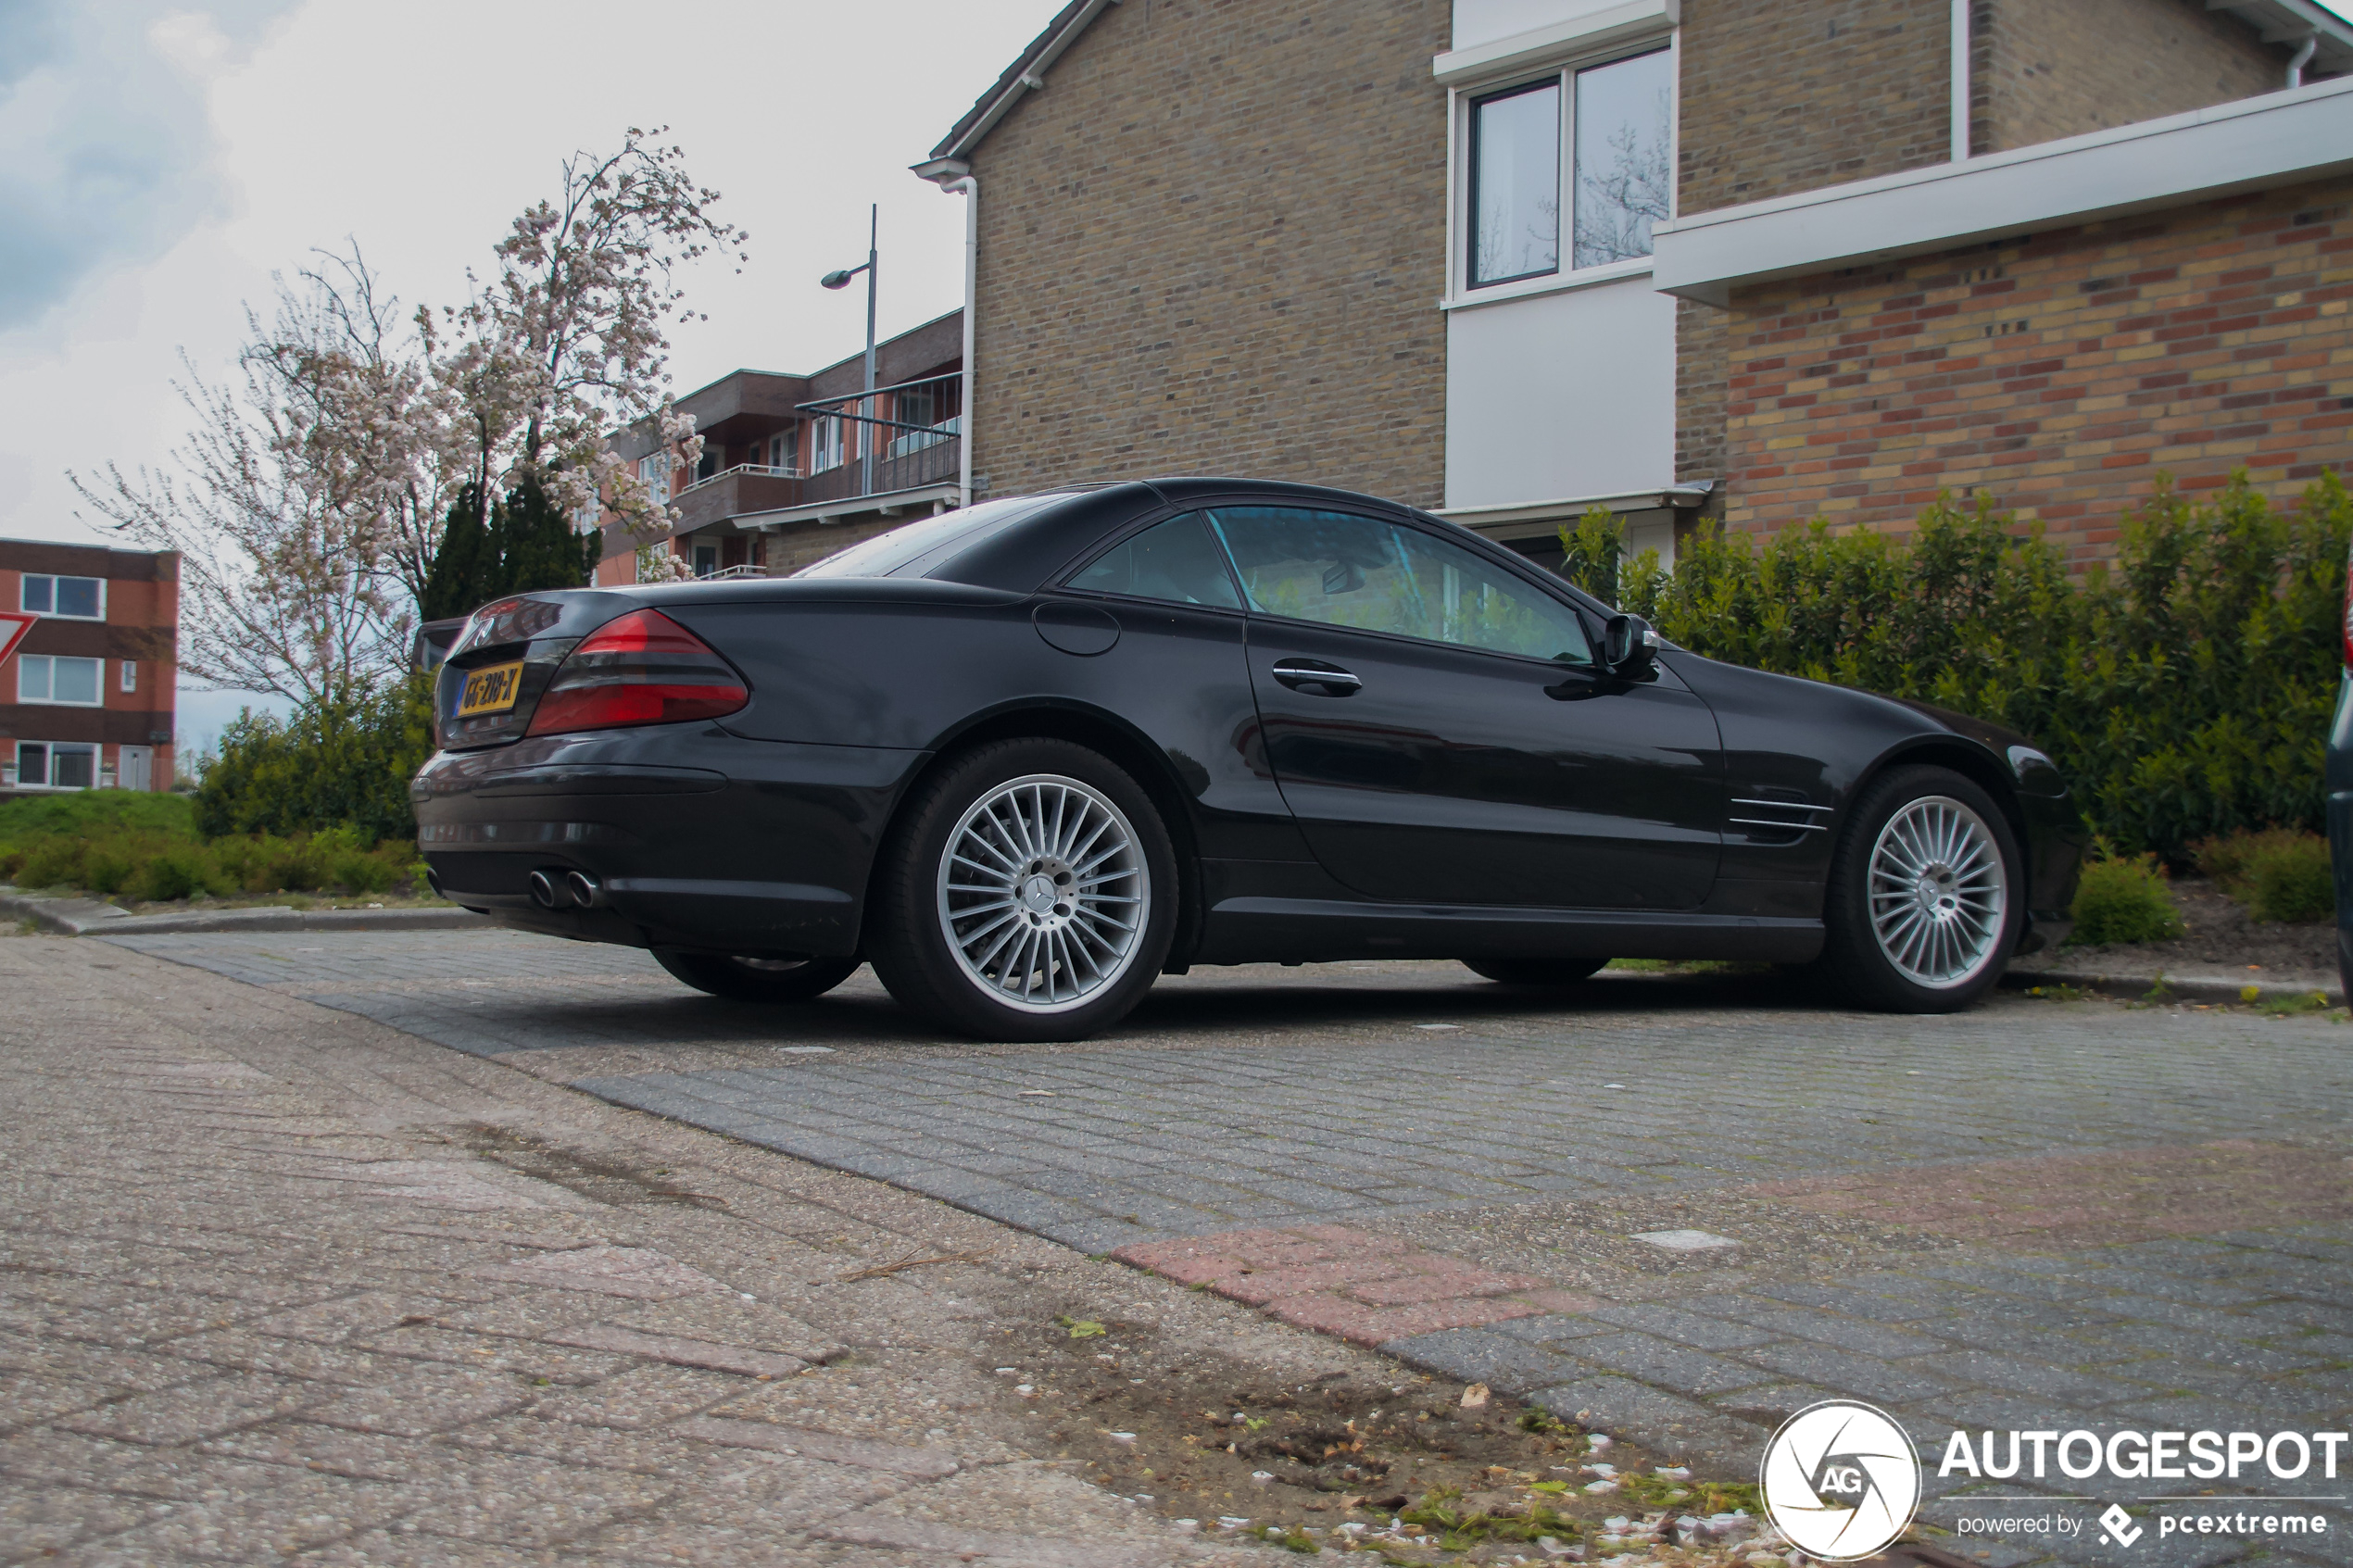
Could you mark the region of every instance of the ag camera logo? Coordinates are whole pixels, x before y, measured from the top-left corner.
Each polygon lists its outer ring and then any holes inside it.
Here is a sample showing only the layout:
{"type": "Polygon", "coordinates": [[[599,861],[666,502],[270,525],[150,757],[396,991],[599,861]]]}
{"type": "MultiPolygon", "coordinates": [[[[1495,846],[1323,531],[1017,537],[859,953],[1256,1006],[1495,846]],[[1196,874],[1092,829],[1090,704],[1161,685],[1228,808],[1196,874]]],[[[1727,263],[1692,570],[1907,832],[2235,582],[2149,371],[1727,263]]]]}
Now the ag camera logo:
{"type": "Polygon", "coordinates": [[[1785,1421],[1768,1442],[1760,1469],[1760,1490],[1768,1515],[1793,1545],[1818,1560],[1837,1563],[1877,1555],[1909,1526],[1920,1498],[1921,1470],[1912,1442],[1893,1419],[1873,1406],[1847,1400],[1826,1400],[1802,1410],[1785,1421]]]}

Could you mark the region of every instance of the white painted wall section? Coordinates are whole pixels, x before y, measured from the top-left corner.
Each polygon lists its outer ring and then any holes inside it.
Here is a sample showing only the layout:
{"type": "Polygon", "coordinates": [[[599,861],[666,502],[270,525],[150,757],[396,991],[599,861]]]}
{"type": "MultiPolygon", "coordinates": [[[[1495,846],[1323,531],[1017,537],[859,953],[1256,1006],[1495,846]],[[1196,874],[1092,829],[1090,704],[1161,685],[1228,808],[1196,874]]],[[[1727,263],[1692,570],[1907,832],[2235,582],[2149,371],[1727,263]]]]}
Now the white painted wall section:
{"type": "Polygon", "coordinates": [[[1454,0],[1452,48],[1461,51],[1617,7],[1623,0],[1454,0]]]}
{"type": "Polygon", "coordinates": [[[1448,312],[1446,506],[1450,510],[1658,489],[1674,483],[1675,300],[1655,292],[1647,275],[1448,312]]]}

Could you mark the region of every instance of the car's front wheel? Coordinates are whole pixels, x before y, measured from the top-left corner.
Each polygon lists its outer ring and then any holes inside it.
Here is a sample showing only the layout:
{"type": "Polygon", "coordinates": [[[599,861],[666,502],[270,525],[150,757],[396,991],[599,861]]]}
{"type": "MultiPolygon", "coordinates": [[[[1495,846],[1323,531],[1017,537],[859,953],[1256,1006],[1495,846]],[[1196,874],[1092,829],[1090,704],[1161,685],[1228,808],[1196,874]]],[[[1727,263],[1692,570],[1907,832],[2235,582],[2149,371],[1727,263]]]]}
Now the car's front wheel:
{"type": "Polygon", "coordinates": [[[950,1029],[999,1041],[1062,1041],[1086,1038],[1124,1018],[1155,980],[1169,949],[1176,907],[1176,873],[1168,833],[1150,798],[1128,774],[1101,755],[1063,740],[1028,739],[986,744],[951,761],[911,799],[880,859],[870,911],[868,946],[877,975],[903,1006],[950,1029]]]}
{"type": "Polygon", "coordinates": [[[653,956],[671,974],[690,986],[726,999],[770,1003],[786,1003],[810,1000],[837,986],[858,969],[861,960],[856,958],[783,960],[656,948],[653,956]]]}
{"type": "Polygon", "coordinates": [[[1983,788],[1958,773],[1938,767],[1914,766],[1894,769],[1870,784],[1856,802],[1832,860],[1825,899],[1826,945],[1819,967],[1822,976],[1851,1002],[1885,1011],[1950,1012],[1969,1006],[1996,983],[2017,944],[2024,913],[2019,851],[2005,814],[1983,788]]]}

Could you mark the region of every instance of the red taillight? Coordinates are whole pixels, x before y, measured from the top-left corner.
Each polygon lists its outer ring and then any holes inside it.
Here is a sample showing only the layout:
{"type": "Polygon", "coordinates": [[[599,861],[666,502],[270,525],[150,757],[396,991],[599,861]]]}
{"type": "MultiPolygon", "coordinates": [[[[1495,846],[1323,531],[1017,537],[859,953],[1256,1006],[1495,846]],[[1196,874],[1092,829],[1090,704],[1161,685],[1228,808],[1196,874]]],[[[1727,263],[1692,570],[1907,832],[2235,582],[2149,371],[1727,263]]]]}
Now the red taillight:
{"type": "Polygon", "coordinates": [[[619,617],[584,639],[566,658],[535,709],[526,734],[533,735],[715,718],[746,707],[749,695],[740,677],[718,654],[684,627],[655,610],[642,609],[619,617]]]}

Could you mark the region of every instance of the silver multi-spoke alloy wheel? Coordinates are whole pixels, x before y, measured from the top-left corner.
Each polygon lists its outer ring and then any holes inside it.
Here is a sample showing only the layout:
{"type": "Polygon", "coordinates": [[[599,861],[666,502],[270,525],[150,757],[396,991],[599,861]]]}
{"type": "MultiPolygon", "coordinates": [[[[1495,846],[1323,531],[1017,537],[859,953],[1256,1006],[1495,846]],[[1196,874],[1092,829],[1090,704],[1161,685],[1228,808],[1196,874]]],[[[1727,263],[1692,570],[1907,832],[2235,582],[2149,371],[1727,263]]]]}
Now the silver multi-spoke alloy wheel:
{"type": "Polygon", "coordinates": [[[1107,796],[1076,778],[1040,772],[997,784],[967,809],[948,838],[937,878],[937,913],[944,933],[964,975],[997,1003],[1028,1012],[1055,1014],[1082,1006],[1119,980],[1136,960],[1151,893],[1149,871],[1134,826],[1107,796]]]}
{"type": "Polygon", "coordinates": [[[1904,978],[1926,989],[1947,990],[1966,985],[1995,960],[2007,910],[2007,880],[1999,843],[1984,820],[1969,807],[1946,796],[1927,796],[1906,802],[1880,832],[1869,862],[1869,892],[1872,929],[1881,953],[1904,978]]]}

